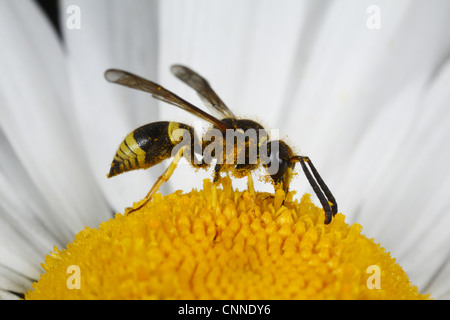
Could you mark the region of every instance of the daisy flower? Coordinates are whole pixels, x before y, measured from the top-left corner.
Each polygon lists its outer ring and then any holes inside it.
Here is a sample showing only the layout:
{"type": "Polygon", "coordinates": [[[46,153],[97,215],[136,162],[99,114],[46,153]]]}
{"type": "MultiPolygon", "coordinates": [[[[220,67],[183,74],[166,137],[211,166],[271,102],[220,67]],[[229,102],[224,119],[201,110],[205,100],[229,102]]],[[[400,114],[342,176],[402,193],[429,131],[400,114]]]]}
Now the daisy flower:
{"type": "MultiPolygon", "coordinates": [[[[129,261],[130,254],[146,253],[150,266],[132,260],[130,274],[148,280],[121,298],[133,297],[136,293],[167,289],[166,294],[145,296],[149,298],[203,298],[205,292],[214,292],[205,298],[292,297],[353,298],[365,284],[351,278],[353,267],[362,261],[363,252],[383,265],[382,272],[398,275],[396,283],[382,276],[382,288],[405,285],[405,292],[422,293],[437,299],[450,298],[448,241],[450,175],[446,170],[450,155],[445,146],[450,134],[449,48],[450,4],[446,0],[418,1],[231,1],[59,1],[60,37],[36,2],[1,0],[0,5],[1,72],[0,93],[0,296],[6,300],[24,296],[38,279],[57,284],[50,271],[71,254],[83,256],[87,252],[110,261],[129,261]],[[284,195],[276,194],[273,199],[260,198],[261,192],[273,192],[273,186],[254,180],[255,191],[247,190],[246,179],[226,180],[219,190],[204,181],[212,172],[194,172],[187,163],[181,163],[162,191],[143,214],[132,216],[115,215],[145,196],[151,185],[164,170],[163,165],[106,179],[114,152],[125,135],[141,125],[160,120],[171,120],[198,125],[195,118],[171,106],[160,104],[146,94],[111,85],[102,78],[105,70],[111,67],[125,69],[161,84],[200,107],[202,101],[170,75],[168,67],[176,62],[189,66],[206,76],[218,94],[239,117],[255,119],[266,127],[280,129],[280,137],[312,159],[338,200],[340,212],[329,226],[323,225],[323,211],[315,206],[316,197],[301,196],[312,189],[300,173],[290,185],[297,193],[287,195],[293,206],[281,207],[284,195]],[[309,285],[303,295],[294,295],[301,285],[287,286],[294,278],[285,276],[268,296],[258,296],[258,283],[270,283],[281,270],[291,275],[307,266],[317,265],[317,274],[300,277],[309,285]],[[171,277],[150,278],[146,268],[159,271],[176,270],[198,275],[183,282],[194,284],[190,291],[174,285],[171,277]],[[270,269],[267,274],[227,273],[227,266],[234,270],[256,269],[255,263],[270,269]],[[138,226],[149,227],[140,231],[149,238],[121,241],[121,236],[131,236],[138,226]],[[281,251],[290,264],[274,263],[281,251]],[[234,279],[244,283],[231,289],[226,284],[234,279]],[[268,245],[259,248],[255,239],[264,238],[268,245]],[[361,243],[364,251],[344,251],[361,243]],[[213,243],[224,252],[210,252],[213,243]],[[211,285],[219,283],[221,291],[212,291],[211,285]],[[337,251],[343,253],[338,261],[332,258],[337,251]],[[328,279],[328,267],[337,271],[328,279]],[[169,256],[163,267],[156,263],[169,256]],[[313,296],[322,287],[329,290],[313,296]],[[208,269],[216,261],[218,268],[208,269]],[[192,260],[200,256],[202,263],[192,260]]],[[[106,288],[108,284],[83,273],[81,285],[88,279],[106,288]]]]}

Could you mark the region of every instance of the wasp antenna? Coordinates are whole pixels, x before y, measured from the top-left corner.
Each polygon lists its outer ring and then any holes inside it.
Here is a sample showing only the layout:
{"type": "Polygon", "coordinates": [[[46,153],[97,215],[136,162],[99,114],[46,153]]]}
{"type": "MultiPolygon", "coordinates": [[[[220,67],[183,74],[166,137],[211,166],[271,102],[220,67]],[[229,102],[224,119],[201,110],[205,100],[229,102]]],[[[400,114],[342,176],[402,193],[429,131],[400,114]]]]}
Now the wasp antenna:
{"type": "Polygon", "coordinates": [[[326,205],[328,205],[328,201],[332,203],[331,211],[333,216],[338,212],[338,207],[335,199],[331,192],[319,174],[309,157],[303,156],[294,156],[289,159],[292,162],[300,162],[304,172],[308,179],[316,194],[324,207],[325,211],[327,211],[326,205]],[[314,177],[316,181],[315,182],[304,162],[308,163],[308,164],[314,177]],[[325,197],[322,195],[325,194],[327,200],[325,205],[325,197]],[[320,188],[321,189],[317,188],[316,180],[320,188]]]}
{"type": "Polygon", "coordinates": [[[302,167],[303,171],[307,178],[310,184],[322,205],[325,212],[325,224],[329,224],[331,222],[333,214],[330,206],[327,199],[322,191],[317,184],[306,165],[304,159],[302,158],[301,157],[299,161],[302,167]]]}

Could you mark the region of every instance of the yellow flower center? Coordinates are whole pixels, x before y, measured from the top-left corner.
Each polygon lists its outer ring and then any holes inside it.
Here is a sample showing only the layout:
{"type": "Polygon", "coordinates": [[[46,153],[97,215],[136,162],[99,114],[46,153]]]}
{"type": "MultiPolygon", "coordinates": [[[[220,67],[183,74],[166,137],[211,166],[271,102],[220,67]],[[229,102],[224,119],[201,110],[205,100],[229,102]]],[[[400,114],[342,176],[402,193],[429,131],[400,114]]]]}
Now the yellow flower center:
{"type": "Polygon", "coordinates": [[[216,188],[209,180],[205,180],[203,190],[183,194],[179,191],[166,196],[156,195],[153,200],[141,209],[128,215],[117,214],[115,218],[101,224],[98,229],[84,228],[64,250],[55,249],[45,260],[43,267],[45,272],[27,293],[24,299],[425,299],[429,296],[419,294],[417,288],[410,283],[405,272],[383,248],[360,233],[362,228],[359,224],[347,225],[342,214],[337,214],[329,225],[324,225],[324,212],[310,201],[310,196],[305,193],[300,202],[292,200],[293,193],[288,194],[283,205],[284,194],[281,190],[272,196],[266,193],[233,190],[229,179],[223,178],[223,189],[216,188]]]}

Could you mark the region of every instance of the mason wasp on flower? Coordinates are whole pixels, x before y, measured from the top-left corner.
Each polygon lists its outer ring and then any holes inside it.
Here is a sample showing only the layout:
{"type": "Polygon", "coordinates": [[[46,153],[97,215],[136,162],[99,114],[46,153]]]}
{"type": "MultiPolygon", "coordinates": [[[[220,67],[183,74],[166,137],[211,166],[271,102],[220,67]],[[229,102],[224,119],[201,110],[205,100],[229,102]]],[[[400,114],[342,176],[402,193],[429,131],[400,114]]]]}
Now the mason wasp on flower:
{"type": "Polygon", "coordinates": [[[212,164],[212,160],[216,160],[214,170],[214,182],[220,181],[221,172],[230,172],[239,177],[248,176],[262,164],[271,178],[276,189],[281,188],[287,193],[292,179],[294,166],[299,162],[309,182],[320,201],[325,211],[325,223],[329,224],[337,211],[337,202],[311,161],[307,156],[295,155],[290,147],[282,140],[270,140],[264,127],[253,120],[237,118],[213,90],[207,80],[189,68],[181,65],[173,65],[170,70],[179,79],[195,90],[207,107],[212,111],[220,114],[221,119],[212,116],[156,83],[122,70],[110,69],[105,72],[105,78],[110,82],[150,93],[157,99],[180,108],[210,123],[214,126],[206,133],[210,139],[202,139],[201,143],[196,139],[194,129],[190,126],[176,121],[158,121],[140,127],[128,134],[120,145],[113,159],[108,177],[109,178],[127,171],[149,168],[169,158],[174,158],[166,170],[158,179],[148,193],[145,202],[131,211],[137,211],[149,201],[163,183],[169,179],[183,154],[193,168],[207,168],[212,164]],[[234,144],[234,137],[244,137],[243,144],[234,144]],[[230,131],[234,132],[232,148],[228,147],[231,142],[227,135],[230,131]],[[197,159],[196,154],[204,156],[201,160],[197,159]]]}

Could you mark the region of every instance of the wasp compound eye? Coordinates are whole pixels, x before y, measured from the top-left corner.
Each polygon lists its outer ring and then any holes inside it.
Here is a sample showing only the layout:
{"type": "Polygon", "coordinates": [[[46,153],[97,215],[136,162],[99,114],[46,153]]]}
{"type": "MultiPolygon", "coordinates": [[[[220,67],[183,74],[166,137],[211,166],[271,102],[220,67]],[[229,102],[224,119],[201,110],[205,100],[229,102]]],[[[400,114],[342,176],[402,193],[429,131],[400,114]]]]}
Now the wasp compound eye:
{"type": "Polygon", "coordinates": [[[275,183],[277,183],[281,181],[288,166],[289,160],[285,160],[283,156],[284,154],[283,149],[280,150],[280,146],[279,141],[271,141],[268,145],[268,161],[265,166],[269,174],[275,183]]]}

